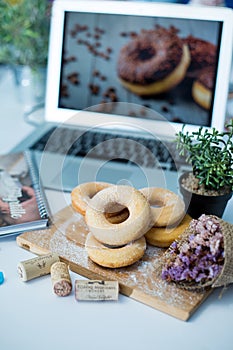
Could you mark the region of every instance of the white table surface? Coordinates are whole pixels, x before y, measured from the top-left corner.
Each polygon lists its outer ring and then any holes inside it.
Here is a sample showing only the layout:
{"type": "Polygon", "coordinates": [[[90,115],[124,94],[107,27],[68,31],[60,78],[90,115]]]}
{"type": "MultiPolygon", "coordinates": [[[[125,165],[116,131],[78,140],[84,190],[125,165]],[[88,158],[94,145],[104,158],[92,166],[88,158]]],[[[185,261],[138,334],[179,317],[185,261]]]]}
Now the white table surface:
{"type": "MultiPolygon", "coordinates": [[[[74,297],[74,291],[70,296],[63,298],[54,295],[51,288],[51,281],[49,275],[26,282],[20,281],[16,270],[18,262],[34,257],[33,254],[17,246],[15,237],[0,238],[0,271],[4,271],[5,281],[0,287],[0,346],[2,350],[72,349],[89,350],[93,349],[108,350],[131,349],[135,350],[148,349],[154,349],[163,350],[167,349],[210,350],[229,350],[233,348],[233,286],[228,287],[220,300],[219,296],[221,289],[215,290],[187,322],[181,321],[127,297],[120,295],[118,302],[77,302],[74,297]]],[[[11,149],[18,141],[29,133],[34,128],[24,122],[20,105],[15,92],[11,73],[7,70],[0,70],[0,118],[1,122],[0,135],[0,153],[4,153],[11,149]]],[[[69,195],[53,191],[46,191],[51,210],[54,213],[70,202],[69,195]]],[[[231,200],[224,214],[226,220],[233,222],[232,214],[233,204],[231,200]]],[[[71,272],[72,282],[83,277],[71,272]]]]}

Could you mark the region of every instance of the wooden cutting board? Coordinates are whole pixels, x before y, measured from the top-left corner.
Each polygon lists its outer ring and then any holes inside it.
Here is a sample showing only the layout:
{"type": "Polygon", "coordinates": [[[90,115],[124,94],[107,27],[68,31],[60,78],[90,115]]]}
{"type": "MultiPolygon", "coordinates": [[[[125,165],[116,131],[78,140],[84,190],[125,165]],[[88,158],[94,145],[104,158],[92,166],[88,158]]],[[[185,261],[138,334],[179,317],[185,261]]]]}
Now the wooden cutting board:
{"type": "Polygon", "coordinates": [[[159,260],[164,251],[162,248],[158,248],[148,245],[145,253],[142,259],[138,262],[128,267],[113,269],[101,267],[94,263],[88,258],[84,245],[86,235],[88,231],[82,216],[73,211],[72,207],[68,206],[57,213],[54,217],[53,223],[48,229],[28,232],[23,233],[17,237],[17,244],[21,247],[39,255],[45,254],[51,252],[55,252],[60,256],[61,260],[67,262],[72,271],[91,279],[114,280],[119,281],[120,293],[179,319],[186,321],[201,304],[212,290],[207,290],[199,292],[187,291],[179,288],[162,280],[156,271],[158,266],[159,260]]]}

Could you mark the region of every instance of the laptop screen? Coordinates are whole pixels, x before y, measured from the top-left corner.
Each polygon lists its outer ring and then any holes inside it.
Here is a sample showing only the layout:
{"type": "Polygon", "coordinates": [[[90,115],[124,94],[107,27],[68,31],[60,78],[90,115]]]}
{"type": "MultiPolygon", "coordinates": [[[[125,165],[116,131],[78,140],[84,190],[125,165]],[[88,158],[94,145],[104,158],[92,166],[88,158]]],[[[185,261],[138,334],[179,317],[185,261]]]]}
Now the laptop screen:
{"type": "MultiPolygon", "coordinates": [[[[162,117],[175,125],[177,130],[183,123],[192,126],[216,126],[222,128],[224,121],[230,64],[232,57],[227,58],[224,43],[226,16],[219,15],[212,9],[201,9],[184,6],[171,12],[171,4],[165,5],[143,3],[143,13],[140,9],[139,3],[127,3],[125,11],[116,3],[100,2],[99,6],[95,6],[95,2],[89,3],[88,10],[82,7],[74,9],[68,7],[63,9],[63,25],[62,38],[60,46],[61,54],[56,104],[58,110],[73,112],[84,110],[107,116],[118,116],[123,119],[138,120],[153,122],[162,117]]],[[[231,43],[228,30],[228,47],[231,43]]],[[[86,118],[93,118],[90,112],[86,118]]]]}

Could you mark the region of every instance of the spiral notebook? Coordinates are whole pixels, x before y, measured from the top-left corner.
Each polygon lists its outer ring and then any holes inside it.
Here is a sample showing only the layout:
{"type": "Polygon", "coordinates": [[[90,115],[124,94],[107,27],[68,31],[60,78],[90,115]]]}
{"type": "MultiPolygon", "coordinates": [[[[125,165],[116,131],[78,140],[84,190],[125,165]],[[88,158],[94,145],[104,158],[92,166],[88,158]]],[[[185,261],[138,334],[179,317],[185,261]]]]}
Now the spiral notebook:
{"type": "Polygon", "coordinates": [[[49,224],[49,215],[48,206],[44,195],[42,189],[38,174],[38,170],[32,154],[29,150],[24,152],[12,153],[0,156],[0,237],[16,234],[26,231],[36,230],[46,228],[49,224]]]}

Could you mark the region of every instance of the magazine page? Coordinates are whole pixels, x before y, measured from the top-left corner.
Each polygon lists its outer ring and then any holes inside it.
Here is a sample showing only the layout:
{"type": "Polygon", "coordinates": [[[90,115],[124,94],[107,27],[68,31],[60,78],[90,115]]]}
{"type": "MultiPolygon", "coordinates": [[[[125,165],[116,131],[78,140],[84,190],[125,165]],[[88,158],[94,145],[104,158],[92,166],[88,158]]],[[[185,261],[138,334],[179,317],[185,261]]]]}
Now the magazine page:
{"type": "MultiPolygon", "coordinates": [[[[16,154],[11,154],[0,156],[0,234],[5,234],[11,232],[21,232],[25,230],[31,229],[35,226],[39,227],[44,225],[44,219],[48,219],[41,216],[41,203],[38,203],[38,194],[34,187],[35,184],[32,178],[31,170],[27,161],[24,153],[18,153],[16,154]]],[[[35,170],[33,170],[33,174],[35,174],[35,170]]]]}

